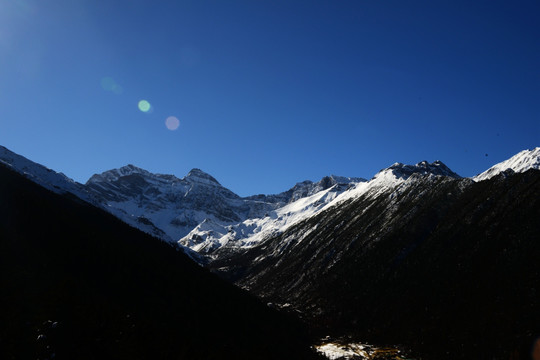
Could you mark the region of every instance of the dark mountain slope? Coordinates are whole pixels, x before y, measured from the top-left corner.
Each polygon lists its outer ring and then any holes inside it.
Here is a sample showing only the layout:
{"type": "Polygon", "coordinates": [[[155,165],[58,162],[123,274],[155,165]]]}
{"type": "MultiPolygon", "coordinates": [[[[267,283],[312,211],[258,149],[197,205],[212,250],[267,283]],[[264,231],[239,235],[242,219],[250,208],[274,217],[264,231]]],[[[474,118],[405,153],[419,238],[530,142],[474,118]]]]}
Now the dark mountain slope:
{"type": "Polygon", "coordinates": [[[366,195],[342,204],[291,228],[282,235],[240,255],[214,262],[212,267],[263,298],[279,304],[291,303],[324,332],[353,335],[356,339],[375,343],[404,344],[430,359],[493,359],[530,358],[530,346],[540,331],[540,172],[532,170],[522,174],[502,175],[480,183],[443,177],[420,177],[406,185],[374,198],[366,195]],[[280,247],[287,247],[280,257],[265,256],[280,247]]]}
{"type": "Polygon", "coordinates": [[[315,357],[309,348],[305,329],[295,321],[264,306],[256,299],[210,274],[170,246],[126,225],[116,218],[85,203],[52,193],[0,165],[0,334],[0,359],[138,359],[310,359],[315,357]]]}

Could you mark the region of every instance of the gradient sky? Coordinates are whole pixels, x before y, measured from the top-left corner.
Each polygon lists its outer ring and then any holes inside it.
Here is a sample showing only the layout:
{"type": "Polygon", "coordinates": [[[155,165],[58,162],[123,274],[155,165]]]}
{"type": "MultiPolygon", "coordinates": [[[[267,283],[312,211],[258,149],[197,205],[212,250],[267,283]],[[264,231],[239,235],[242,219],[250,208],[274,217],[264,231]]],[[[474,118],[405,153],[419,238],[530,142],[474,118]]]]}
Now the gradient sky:
{"type": "Polygon", "coordinates": [[[356,0],[262,1],[38,0],[0,0],[0,145],[83,183],[93,174],[130,163],[154,172],[184,176],[192,168],[202,168],[239,195],[282,192],[301,180],[317,180],[329,174],[370,178],[378,171],[396,162],[412,163],[441,160],[462,176],[474,175],[524,149],[540,146],[540,1],[450,1],[356,0]]]}

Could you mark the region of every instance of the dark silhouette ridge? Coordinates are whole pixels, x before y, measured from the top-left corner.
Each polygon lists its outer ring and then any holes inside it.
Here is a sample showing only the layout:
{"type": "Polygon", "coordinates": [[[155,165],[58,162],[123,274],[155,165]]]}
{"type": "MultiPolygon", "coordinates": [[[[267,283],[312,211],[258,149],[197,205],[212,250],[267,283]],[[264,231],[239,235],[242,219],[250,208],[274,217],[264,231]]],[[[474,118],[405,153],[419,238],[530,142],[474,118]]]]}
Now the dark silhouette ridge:
{"type": "Polygon", "coordinates": [[[402,344],[428,359],[530,359],[530,350],[540,330],[540,170],[530,170],[524,173],[502,174],[488,180],[473,184],[470,179],[434,178],[424,177],[397,191],[391,190],[375,198],[365,195],[341,204],[290,228],[282,234],[240,254],[226,254],[209,265],[212,269],[268,301],[278,304],[289,303],[324,334],[348,335],[357,340],[380,344],[402,344]]]}
{"type": "Polygon", "coordinates": [[[247,293],[219,279],[187,258],[182,252],[125,224],[111,215],[76,199],[58,195],[48,191],[0,164],[0,333],[0,359],[146,359],[318,359],[310,348],[311,341],[305,328],[296,320],[267,307],[247,293]]]}

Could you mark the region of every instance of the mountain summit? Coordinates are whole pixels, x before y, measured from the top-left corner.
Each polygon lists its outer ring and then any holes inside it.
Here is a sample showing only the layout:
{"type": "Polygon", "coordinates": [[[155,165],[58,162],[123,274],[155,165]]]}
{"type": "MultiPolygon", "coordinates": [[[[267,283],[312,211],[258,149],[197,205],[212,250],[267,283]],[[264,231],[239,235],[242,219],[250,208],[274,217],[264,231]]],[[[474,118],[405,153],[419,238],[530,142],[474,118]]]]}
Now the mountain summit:
{"type": "Polygon", "coordinates": [[[221,184],[213,177],[207,173],[197,168],[193,168],[183,179],[184,180],[194,182],[204,183],[208,185],[212,185],[221,186],[221,184]]]}
{"type": "Polygon", "coordinates": [[[88,180],[86,184],[100,182],[112,182],[117,180],[122,177],[131,175],[136,174],[146,175],[150,175],[150,172],[130,164],[127,165],[120,168],[106,171],[100,174],[95,174],[88,180]]]}
{"type": "Polygon", "coordinates": [[[476,181],[481,181],[489,179],[499,174],[509,170],[512,172],[520,173],[530,169],[535,169],[540,170],[540,147],[536,147],[535,149],[523,150],[509,159],[497,164],[472,178],[476,181]]]}
{"type": "Polygon", "coordinates": [[[402,179],[406,179],[413,175],[413,174],[426,175],[445,176],[455,178],[462,178],[454,172],[443,163],[439,160],[430,163],[427,161],[422,161],[414,165],[408,165],[400,163],[396,163],[385,169],[380,172],[390,172],[397,178],[402,179]]]}
{"type": "Polygon", "coordinates": [[[180,179],[173,175],[155,174],[131,165],[111,170],[92,176],[86,184],[87,188],[95,197],[99,198],[102,206],[126,221],[138,223],[151,228],[150,232],[171,242],[179,239],[200,223],[209,218],[214,220],[227,222],[240,221],[249,213],[249,207],[245,205],[238,195],[220,185],[213,177],[199,169],[193,169],[184,178],[180,179]]]}

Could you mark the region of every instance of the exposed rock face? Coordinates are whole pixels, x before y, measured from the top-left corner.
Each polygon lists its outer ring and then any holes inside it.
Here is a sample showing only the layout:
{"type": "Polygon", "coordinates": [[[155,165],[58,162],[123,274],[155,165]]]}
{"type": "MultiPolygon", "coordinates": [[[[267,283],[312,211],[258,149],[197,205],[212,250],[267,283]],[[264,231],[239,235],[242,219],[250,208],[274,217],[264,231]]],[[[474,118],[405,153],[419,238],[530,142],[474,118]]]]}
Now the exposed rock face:
{"type": "Polygon", "coordinates": [[[432,163],[425,161],[420,162],[415,165],[408,165],[400,163],[396,163],[384,170],[390,171],[398,178],[407,178],[414,174],[426,175],[430,174],[438,176],[445,176],[455,178],[462,178],[460,176],[447,167],[444,163],[439,160],[432,163]]]}
{"type": "Polygon", "coordinates": [[[258,207],[259,212],[251,211],[252,216],[248,216],[243,222],[224,224],[208,219],[202,222],[187,235],[179,241],[180,244],[200,253],[208,255],[212,258],[219,258],[224,253],[234,252],[254,246],[267,238],[281,233],[296,223],[312,216],[334,200],[341,194],[352,188],[365,180],[333,176],[327,177],[316,183],[308,181],[298,184],[288,191],[277,195],[262,195],[246,198],[247,202],[258,207]]]}
{"type": "Polygon", "coordinates": [[[334,191],[343,191],[362,179],[347,178],[334,176],[324,178],[316,183],[309,181],[299,183],[288,191],[275,195],[261,195],[242,198],[224,187],[210,175],[199,169],[192,169],[185,178],[180,179],[172,175],[154,174],[131,165],[92,176],[86,184],[88,191],[98,198],[102,206],[126,221],[152,228],[150,232],[171,242],[182,239],[181,244],[205,253],[210,253],[223,245],[236,240],[246,238],[247,232],[244,222],[251,219],[264,219],[276,210],[288,204],[330,188],[335,187],[334,191]],[[244,228],[231,239],[230,227],[244,228]]]}
{"type": "Polygon", "coordinates": [[[237,222],[246,217],[250,210],[249,205],[238,196],[222,186],[211,176],[198,169],[191,170],[186,177],[180,179],[170,175],[153,174],[131,165],[117,169],[109,171],[102,174],[92,176],[86,185],[91,192],[101,199],[103,205],[111,208],[121,217],[144,217],[167,235],[170,241],[174,241],[182,237],[192,229],[207,218],[222,222],[237,222]]]}

